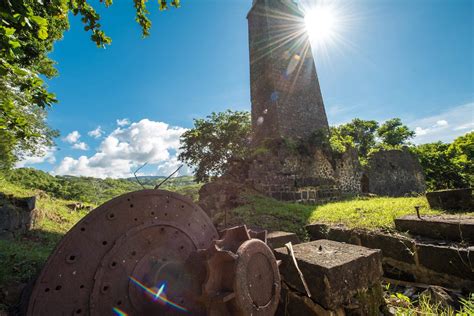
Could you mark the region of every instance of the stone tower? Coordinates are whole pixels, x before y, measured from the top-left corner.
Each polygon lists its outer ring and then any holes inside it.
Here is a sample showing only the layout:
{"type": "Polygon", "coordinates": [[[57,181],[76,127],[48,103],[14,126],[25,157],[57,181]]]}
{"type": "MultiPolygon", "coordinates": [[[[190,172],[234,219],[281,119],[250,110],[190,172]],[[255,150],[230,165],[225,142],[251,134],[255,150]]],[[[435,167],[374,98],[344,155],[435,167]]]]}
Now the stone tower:
{"type": "Polygon", "coordinates": [[[303,15],[296,4],[291,0],[254,0],[253,5],[248,15],[249,33],[251,90],[252,110],[252,122],[255,144],[265,139],[286,138],[296,139],[300,138],[305,139],[318,129],[328,130],[328,124],[308,35],[305,29],[303,15]]]}

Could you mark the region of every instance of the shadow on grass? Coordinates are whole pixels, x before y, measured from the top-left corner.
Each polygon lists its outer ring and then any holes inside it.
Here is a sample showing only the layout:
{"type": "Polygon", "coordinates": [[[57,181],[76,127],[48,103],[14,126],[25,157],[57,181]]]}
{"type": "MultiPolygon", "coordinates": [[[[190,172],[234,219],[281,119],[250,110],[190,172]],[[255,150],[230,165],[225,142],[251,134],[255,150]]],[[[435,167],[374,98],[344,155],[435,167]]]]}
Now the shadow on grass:
{"type": "Polygon", "coordinates": [[[62,234],[43,231],[44,230],[33,230],[9,240],[0,240],[0,311],[8,312],[9,315],[22,315],[27,304],[29,296],[29,291],[33,288],[34,281],[57,244],[63,236],[62,234]]]}
{"type": "Polygon", "coordinates": [[[15,283],[26,283],[33,278],[39,273],[47,259],[54,249],[56,245],[63,236],[62,234],[47,232],[40,230],[33,230],[29,232],[10,240],[0,240],[0,289],[4,288],[10,284],[15,283]]]}
{"type": "Polygon", "coordinates": [[[314,210],[315,206],[283,202],[263,196],[254,195],[245,197],[246,201],[245,205],[240,206],[233,210],[228,215],[233,220],[228,223],[228,227],[244,223],[251,228],[263,228],[269,231],[284,231],[296,233],[301,240],[306,240],[308,236],[305,228],[314,210]]]}

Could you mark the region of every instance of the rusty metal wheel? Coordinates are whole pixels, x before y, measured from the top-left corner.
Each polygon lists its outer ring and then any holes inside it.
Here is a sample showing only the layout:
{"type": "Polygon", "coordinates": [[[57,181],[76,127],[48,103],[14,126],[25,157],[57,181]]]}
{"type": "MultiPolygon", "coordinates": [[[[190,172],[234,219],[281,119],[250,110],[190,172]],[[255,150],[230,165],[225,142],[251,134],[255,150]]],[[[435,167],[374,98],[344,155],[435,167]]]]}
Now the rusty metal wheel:
{"type": "Polygon", "coordinates": [[[205,263],[207,271],[207,277],[203,285],[203,301],[206,306],[207,314],[213,316],[236,315],[245,316],[249,315],[270,316],[274,315],[278,306],[281,284],[277,261],[272,251],[265,243],[266,235],[257,234],[248,231],[244,225],[224,231],[220,240],[215,241],[209,249],[203,252],[205,256],[205,263]],[[250,238],[253,236],[258,238],[250,238]]]}
{"type": "Polygon", "coordinates": [[[217,232],[204,211],[190,200],[178,194],[160,190],[144,190],[123,195],[108,202],[93,211],[83,219],[66,234],[50,257],[37,280],[29,302],[27,315],[114,315],[114,310],[132,315],[170,315],[184,310],[193,311],[197,305],[194,299],[200,295],[200,280],[196,279],[193,272],[186,269],[186,262],[192,253],[199,249],[207,249],[218,236],[217,232]],[[153,295],[160,291],[160,296],[153,295]]]}

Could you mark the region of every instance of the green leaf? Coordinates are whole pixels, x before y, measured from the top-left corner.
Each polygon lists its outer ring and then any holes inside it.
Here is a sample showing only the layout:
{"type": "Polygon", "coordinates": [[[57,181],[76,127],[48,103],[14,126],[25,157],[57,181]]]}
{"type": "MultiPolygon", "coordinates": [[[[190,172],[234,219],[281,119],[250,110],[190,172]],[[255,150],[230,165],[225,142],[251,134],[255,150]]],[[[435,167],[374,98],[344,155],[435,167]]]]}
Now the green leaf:
{"type": "Polygon", "coordinates": [[[12,36],[16,31],[15,28],[3,27],[4,31],[5,31],[5,35],[8,37],[12,36]]]}
{"type": "Polygon", "coordinates": [[[13,71],[16,75],[23,76],[27,75],[29,73],[26,70],[16,67],[12,69],[14,70],[13,71]]]}
{"type": "Polygon", "coordinates": [[[10,46],[14,49],[19,47],[22,45],[17,41],[9,41],[10,46]]]}
{"type": "Polygon", "coordinates": [[[48,21],[44,18],[39,16],[32,16],[31,18],[37,25],[41,27],[42,26],[46,26],[48,25],[48,21]]]}
{"type": "Polygon", "coordinates": [[[165,0],[159,0],[160,7],[159,5],[159,7],[160,11],[167,10],[168,6],[167,8],[167,1],[165,0]]]}
{"type": "Polygon", "coordinates": [[[38,31],[38,38],[42,40],[44,40],[48,38],[48,33],[47,28],[40,28],[38,31]]]}

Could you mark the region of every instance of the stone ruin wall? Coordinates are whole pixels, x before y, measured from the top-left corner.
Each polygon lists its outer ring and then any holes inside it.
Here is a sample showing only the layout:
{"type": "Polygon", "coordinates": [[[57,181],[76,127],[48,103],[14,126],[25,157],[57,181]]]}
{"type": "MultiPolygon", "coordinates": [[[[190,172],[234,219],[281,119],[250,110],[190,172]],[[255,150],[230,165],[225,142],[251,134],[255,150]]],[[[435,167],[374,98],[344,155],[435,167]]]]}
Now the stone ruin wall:
{"type": "Polygon", "coordinates": [[[424,193],[426,189],[425,180],[423,170],[418,160],[407,148],[400,150],[394,150],[380,151],[373,154],[369,160],[369,164],[365,173],[366,182],[368,181],[367,186],[368,192],[383,196],[402,196],[417,193],[424,193]]]}
{"type": "Polygon", "coordinates": [[[342,195],[351,194],[357,194],[361,193],[360,181],[362,171],[355,151],[350,150],[343,154],[336,156],[317,148],[311,156],[296,154],[283,150],[279,150],[278,154],[266,153],[255,158],[250,165],[248,173],[248,178],[257,190],[278,200],[289,201],[294,201],[313,204],[322,203],[339,199],[342,195]]]}

